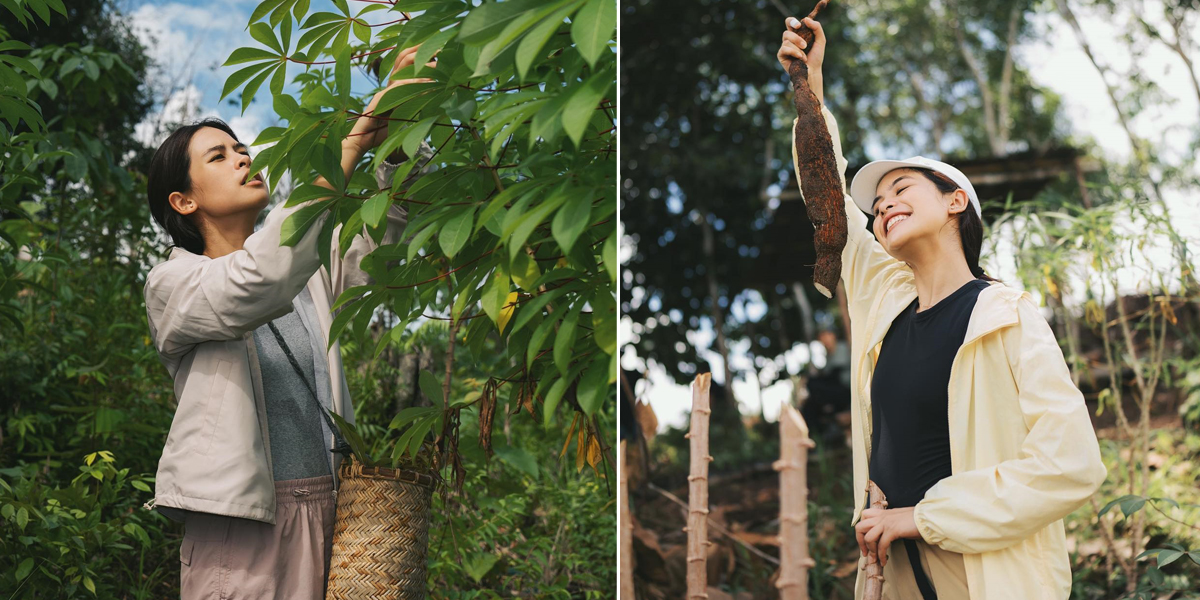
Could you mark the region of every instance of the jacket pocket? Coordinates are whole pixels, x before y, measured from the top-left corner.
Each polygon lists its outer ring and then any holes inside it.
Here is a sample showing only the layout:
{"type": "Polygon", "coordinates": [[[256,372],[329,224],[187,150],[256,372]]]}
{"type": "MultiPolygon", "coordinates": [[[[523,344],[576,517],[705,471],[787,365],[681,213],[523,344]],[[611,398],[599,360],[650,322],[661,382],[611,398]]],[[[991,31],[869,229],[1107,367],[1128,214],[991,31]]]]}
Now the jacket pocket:
{"type": "Polygon", "coordinates": [[[221,413],[226,397],[225,391],[228,385],[233,366],[232,361],[218,360],[207,392],[204,398],[204,408],[202,429],[194,447],[199,454],[206,455],[210,452],[213,438],[219,423],[221,413]]]}
{"type": "Polygon", "coordinates": [[[183,565],[190,567],[192,555],[194,548],[194,540],[185,538],[182,542],[180,549],[180,560],[183,565]]]}

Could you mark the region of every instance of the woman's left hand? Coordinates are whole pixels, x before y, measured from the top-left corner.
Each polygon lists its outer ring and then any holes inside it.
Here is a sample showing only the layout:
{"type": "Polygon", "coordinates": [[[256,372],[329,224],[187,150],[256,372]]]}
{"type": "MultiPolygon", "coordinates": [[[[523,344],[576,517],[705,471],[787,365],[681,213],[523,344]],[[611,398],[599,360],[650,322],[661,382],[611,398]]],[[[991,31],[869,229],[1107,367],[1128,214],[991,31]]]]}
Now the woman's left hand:
{"type": "MultiPolygon", "coordinates": [[[[358,118],[346,142],[362,153],[381,144],[387,138],[387,113],[376,115],[376,108],[385,94],[396,87],[407,84],[433,82],[431,78],[414,78],[391,81],[386,88],[376,93],[363,112],[363,116],[358,118]]],[[[414,64],[418,45],[400,51],[392,70],[389,74],[389,79],[397,72],[403,68],[414,64]]],[[[430,61],[424,66],[431,67],[437,67],[436,61],[430,61]]]]}
{"type": "Polygon", "coordinates": [[[915,523],[913,507],[891,509],[869,508],[862,510],[862,517],[855,527],[860,551],[864,556],[872,554],[878,557],[881,566],[886,564],[888,547],[895,539],[922,539],[915,523]]]}

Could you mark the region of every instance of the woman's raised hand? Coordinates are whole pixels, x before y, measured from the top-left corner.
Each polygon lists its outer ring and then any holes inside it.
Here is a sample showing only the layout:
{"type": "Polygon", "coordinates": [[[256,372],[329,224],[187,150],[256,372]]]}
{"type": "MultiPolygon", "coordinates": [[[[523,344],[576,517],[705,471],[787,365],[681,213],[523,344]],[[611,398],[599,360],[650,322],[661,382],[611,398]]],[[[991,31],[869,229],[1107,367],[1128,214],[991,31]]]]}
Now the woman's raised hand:
{"type": "Polygon", "coordinates": [[[814,19],[807,17],[801,20],[789,16],[785,21],[785,27],[780,48],[776,56],[785,71],[790,73],[790,69],[794,61],[798,60],[807,64],[809,72],[808,78],[810,86],[820,102],[823,102],[823,78],[821,69],[825,53],[826,39],[821,24],[814,19]],[[811,29],[814,35],[813,41],[810,47],[797,32],[803,25],[811,29]]]}
{"type": "MultiPolygon", "coordinates": [[[[387,114],[376,115],[376,108],[383,97],[387,92],[398,86],[414,83],[433,82],[431,78],[411,78],[390,81],[387,87],[375,94],[370,102],[364,110],[364,115],[356,120],[354,127],[346,141],[362,153],[381,144],[387,138],[387,114]]],[[[397,72],[403,68],[414,64],[416,52],[419,48],[419,44],[401,51],[389,76],[389,80],[397,72]]],[[[432,60],[424,66],[431,67],[436,67],[436,61],[432,60]]]]}

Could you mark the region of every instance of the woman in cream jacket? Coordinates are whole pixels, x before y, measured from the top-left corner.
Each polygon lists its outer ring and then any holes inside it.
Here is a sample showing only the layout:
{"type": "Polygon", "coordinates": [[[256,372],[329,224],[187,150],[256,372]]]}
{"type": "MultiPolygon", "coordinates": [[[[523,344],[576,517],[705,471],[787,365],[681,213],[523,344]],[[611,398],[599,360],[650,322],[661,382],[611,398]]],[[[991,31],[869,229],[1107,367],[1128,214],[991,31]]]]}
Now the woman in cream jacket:
{"type": "MultiPolygon", "coordinates": [[[[317,249],[327,211],[292,246],[281,245],[283,221],[319,200],[276,205],[257,232],[253,226],[270,198],[263,177],[248,177],[251,161],[248,150],[225,123],[214,119],[178,128],[162,144],[152,160],[148,184],[150,211],[178,247],[146,276],[145,297],[151,338],[173,381],[177,407],[157,471],[154,498],[145,506],[184,523],[185,533],[180,549],[182,599],[275,598],[318,600],[324,597],[333,534],[336,475],[341,457],[330,453],[335,438],[320,413],[329,409],[353,424],[353,411],[336,340],[330,345],[331,305],[344,290],[371,282],[359,263],[378,245],[366,232],[355,237],[346,253],[338,253],[339,227],[334,229],[330,269],[322,267],[317,249]]],[[[342,145],[341,169],[347,182],[363,155],[386,138],[386,120],[369,116],[358,119],[342,145]]],[[[387,213],[383,245],[399,241],[408,217],[403,203],[396,203],[387,213]]],[[[378,185],[402,188],[413,179],[386,162],[376,175],[378,185]]],[[[373,115],[383,95],[397,86],[429,79],[394,80],[373,98],[363,113],[373,115]]],[[[413,64],[417,46],[399,53],[392,73],[413,64]]],[[[433,153],[424,143],[415,168],[420,171],[433,153]]],[[[334,190],[334,186],[320,177],[315,184],[334,190]]]]}
{"type": "MultiPolygon", "coordinates": [[[[855,502],[852,520],[862,553],[855,598],[862,597],[866,563],[878,556],[884,568],[884,598],[993,600],[1061,600],[1069,597],[1072,581],[1062,519],[1086,502],[1101,485],[1107,473],[1081,392],[1074,386],[1058,343],[1030,294],[986,277],[978,265],[982,231],[977,197],[963,174],[947,164],[919,157],[898,161],[876,161],[860,171],[847,194],[838,125],[823,103],[822,61],[827,41],[819,23],[809,18],[802,22],[815,32],[811,50],[796,33],[802,21],[788,17],[777,57],[786,71],[792,60],[807,61],[811,84],[832,139],[845,199],[848,233],[842,256],[842,280],[847,295],[852,334],[852,444],[855,502]],[[889,473],[871,473],[873,420],[872,383],[881,359],[904,360],[881,351],[905,343],[887,336],[894,325],[917,319],[943,305],[960,301],[966,291],[976,298],[958,330],[962,340],[941,363],[921,368],[948,374],[944,416],[935,411],[927,427],[943,427],[946,475],[928,487],[915,505],[865,509],[868,479],[886,479],[889,473]],[[867,212],[876,216],[869,232],[867,212]]],[[[926,383],[915,377],[890,387],[919,389],[926,383]]],[[[878,403],[898,394],[875,386],[878,403]]]]}

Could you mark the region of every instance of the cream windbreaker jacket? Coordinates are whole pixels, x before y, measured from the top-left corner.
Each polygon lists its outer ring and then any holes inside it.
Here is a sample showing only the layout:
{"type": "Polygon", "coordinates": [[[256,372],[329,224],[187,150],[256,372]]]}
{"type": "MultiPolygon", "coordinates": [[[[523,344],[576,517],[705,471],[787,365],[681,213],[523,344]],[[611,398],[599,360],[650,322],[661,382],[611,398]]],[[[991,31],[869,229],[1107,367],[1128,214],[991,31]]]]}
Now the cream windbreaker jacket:
{"type": "MultiPolygon", "coordinates": [[[[292,247],[281,246],[281,226],[286,217],[314,201],[287,207],[282,201],[268,213],[261,228],[247,238],[242,249],[215,259],[174,247],[168,260],[155,266],[147,276],[144,292],[151,337],[161,360],[173,379],[177,406],[156,475],[155,496],[144,508],[156,509],[174,520],[182,520],[189,510],[275,523],[276,503],[262,378],[253,333],[262,324],[294,311],[293,300],[306,286],[311,295],[320,331],[320,348],[325,349],[332,319],[331,304],[345,289],[372,282],[359,266],[363,258],[378,246],[369,235],[359,234],[341,257],[336,249],[340,226],[333,231],[334,244],[329,272],[321,265],[317,245],[325,215],[292,247]]],[[[339,344],[335,341],[325,354],[330,375],[332,410],[353,424],[354,412],[343,371],[339,344]]],[[[386,216],[385,246],[399,240],[408,219],[402,204],[394,204],[386,216]]],[[[418,166],[404,183],[409,186],[433,154],[429,146],[422,144],[418,166]]],[[[397,166],[385,162],[375,173],[380,187],[388,185],[397,166]]],[[[336,483],[339,456],[331,464],[336,483]]]]}
{"type": "MultiPolygon", "coordinates": [[[[952,363],[948,392],[949,436],[953,474],[931,487],[914,509],[914,519],[923,541],[963,555],[971,600],[1055,600],[1069,598],[1072,581],[1063,518],[1088,500],[1108,475],[1083,397],[1072,381],[1057,339],[1028,293],[994,281],[978,295],[962,345],[952,363]]],[[[836,120],[823,104],[822,112],[831,136],[844,192],[849,237],[842,253],[842,275],[851,319],[853,483],[856,495],[851,526],[859,522],[866,500],[871,432],[870,381],[882,342],[893,320],[917,297],[912,269],[888,254],[867,228],[868,219],[846,192],[844,160],[836,120]]],[[[862,598],[865,558],[860,558],[855,598],[862,598]]]]}

